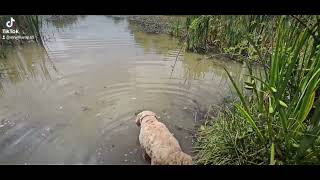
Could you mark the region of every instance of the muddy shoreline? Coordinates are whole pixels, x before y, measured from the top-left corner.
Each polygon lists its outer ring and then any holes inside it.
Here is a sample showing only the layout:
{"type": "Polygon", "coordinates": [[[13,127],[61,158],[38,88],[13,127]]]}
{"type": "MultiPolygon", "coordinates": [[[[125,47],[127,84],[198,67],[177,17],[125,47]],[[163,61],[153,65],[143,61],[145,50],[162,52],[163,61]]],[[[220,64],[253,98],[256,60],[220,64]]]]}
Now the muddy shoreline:
{"type": "Polygon", "coordinates": [[[126,16],[128,19],[130,21],[137,25],[140,29],[141,31],[149,33],[164,34],[170,34],[170,27],[172,22],[174,21],[175,17],[162,16],[152,15],[129,15],[131,16],[126,16]]]}
{"type": "MultiPolygon", "coordinates": [[[[162,34],[166,34],[172,36],[171,31],[171,29],[174,23],[178,20],[184,24],[184,20],[185,20],[183,16],[174,16],[152,15],[127,15],[125,16],[113,16],[111,17],[118,18],[126,18],[131,22],[135,24],[139,29],[140,30],[147,33],[162,34]]],[[[214,47],[211,47],[205,51],[202,49],[198,49],[193,51],[191,51],[196,53],[205,55],[207,59],[217,58],[220,59],[228,61],[229,60],[236,61],[241,63],[243,61],[240,58],[232,55],[226,54],[219,52],[218,48],[214,47]]],[[[184,34],[186,33],[181,33],[184,34]]]]}

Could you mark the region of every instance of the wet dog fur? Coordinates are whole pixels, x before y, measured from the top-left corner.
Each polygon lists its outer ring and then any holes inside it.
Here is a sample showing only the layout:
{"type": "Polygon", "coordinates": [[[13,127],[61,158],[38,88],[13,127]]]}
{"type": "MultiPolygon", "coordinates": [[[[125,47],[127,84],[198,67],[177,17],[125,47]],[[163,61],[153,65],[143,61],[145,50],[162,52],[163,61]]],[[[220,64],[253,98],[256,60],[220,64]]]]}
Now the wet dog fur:
{"type": "Polygon", "coordinates": [[[177,140],[168,129],[164,124],[159,121],[155,113],[151,111],[143,111],[136,115],[136,119],[135,121],[138,127],[140,127],[139,141],[143,151],[143,155],[144,159],[150,160],[152,165],[192,165],[192,160],[191,156],[183,152],[177,140]]]}

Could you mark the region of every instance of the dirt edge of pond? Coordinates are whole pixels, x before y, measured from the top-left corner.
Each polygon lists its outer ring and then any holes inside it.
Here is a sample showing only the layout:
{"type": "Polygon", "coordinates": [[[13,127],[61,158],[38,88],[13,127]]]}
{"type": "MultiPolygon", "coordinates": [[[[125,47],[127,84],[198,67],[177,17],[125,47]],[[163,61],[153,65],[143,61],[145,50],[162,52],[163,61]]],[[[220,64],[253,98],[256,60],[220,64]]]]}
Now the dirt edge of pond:
{"type": "MultiPolygon", "coordinates": [[[[172,36],[172,28],[175,22],[179,21],[184,23],[186,17],[182,16],[175,16],[153,15],[128,15],[126,16],[113,16],[111,17],[118,18],[126,18],[131,22],[136,25],[139,29],[140,30],[147,33],[162,34],[166,34],[170,36],[172,36]]],[[[217,47],[212,47],[210,48],[204,52],[202,49],[198,49],[193,51],[192,52],[205,55],[207,59],[215,59],[217,58],[223,60],[230,60],[239,62],[243,62],[238,58],[224,53],[220,53],[217,47]]],[[[182,34],[186,34],[183,31],[182,34]]],[[[180,39],[183,37],[179,37],[180,39]]],[[[185,35],[180,35],[183,36],[185,35]]]]}
{"type": "Polygon", "coordinates": [[[132,22],[138,26],[141,31],[149,33],[164,34],[170,34],[170,29],[172,22],[177,18],[173,16],[149,15],[129,15],[131,16],[127,16],[128,20],[132,22]]]}

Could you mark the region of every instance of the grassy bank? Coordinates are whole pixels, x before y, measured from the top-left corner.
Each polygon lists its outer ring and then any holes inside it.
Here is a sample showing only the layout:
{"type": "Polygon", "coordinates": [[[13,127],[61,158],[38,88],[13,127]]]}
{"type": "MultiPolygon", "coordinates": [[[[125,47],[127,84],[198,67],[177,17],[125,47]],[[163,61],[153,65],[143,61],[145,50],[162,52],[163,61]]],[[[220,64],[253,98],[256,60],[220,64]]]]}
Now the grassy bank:
{"type": "MultiPolygon", "coordinates": [[[[264,43],[255,36],[240,36],[238,42],[248,41],[247,48],[254,49],[244,59],[249,69],[248,79],[244,86],[245,90],[237,86],[228,72],[229,77],[237,93],[239,100],[233,104],[233,108],[222,109],[217,118],[207,121],[199,130],[197,147],[198,155],[197,159],[199,164],[320,164],[320,96],[320,51],[319,34],[320,26],[318,16],[278,16],[262,22],[266,26],[272,27],[270,31],[266,31],[267,35],[259,34],[269,43],[264,43]],[[258,76],[252,75],[251,61],[259,61],[266,65],[263,71],[258,76]],[[255,55],[257,59],[252,59],[255,55]],[[247,91],[252,93],[243,93],[247,91]]],[[[199,27],[205,26],[193,21],[191,25],[199,27]]],[[[224,35],[229,39],[231,35],[224,35]]],[[[247,19],[239,16],[239,23],[241,18],[247,19]]],[[[237,54],[243,54],[239,50],[237,54]]]]}
{"type": "MultiPolygon", "coordinates": [[[[269,59],[272,52],[272,48],[274,45],[274,39],[276,35],[276,30],[281,16],[255,15],[244,15],[240,16],[228,15],[203,15],[199,16],[184,16],[180,18],[171,17],[169,34],[180,38],[185,44],[186,49],[193,52],[204,53],[210,55],[216,55],[218,54],[226,56],[233,60],[242,61],[246,61],[262,63],[260,59],[269,59]],[[259,47],[259,51],[258,53],[255,47],[259,47]]],[[[317,16],[284,16],[285,20],[284,21],[291,24],[299,22],[298,30],[301,30],[307,26],[311,26],[317,24],[318,20],[317,16]]]]}

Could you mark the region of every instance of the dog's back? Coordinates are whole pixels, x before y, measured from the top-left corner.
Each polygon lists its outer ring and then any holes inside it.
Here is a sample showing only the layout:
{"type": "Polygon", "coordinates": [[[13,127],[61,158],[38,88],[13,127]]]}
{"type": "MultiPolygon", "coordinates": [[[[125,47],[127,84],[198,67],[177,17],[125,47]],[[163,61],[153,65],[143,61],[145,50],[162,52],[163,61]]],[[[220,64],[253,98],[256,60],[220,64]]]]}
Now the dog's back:
{"type": "Polygon", "coordinates": [[[162,123],[157,120],[155,116],[148,116],[143,118],[145,118],[141,124],[141,128],[139,138],[140,143],[142,147],[151,159],[151,164],[154,165],[158,164],[161,165],[187,165],[192,164],[192,158],[188,155],[183,152],[182,151],[178,141],[176,139],[170,132],[166,126],[162,123]]]}

